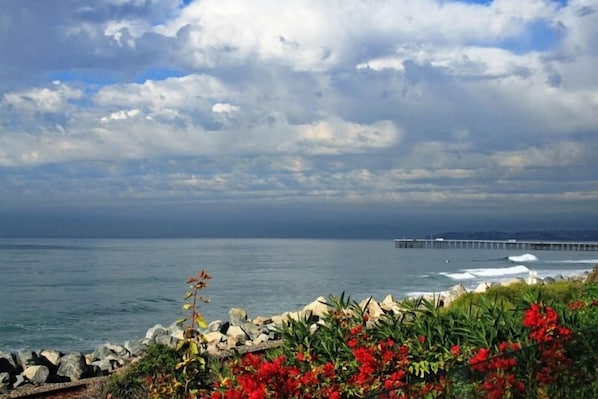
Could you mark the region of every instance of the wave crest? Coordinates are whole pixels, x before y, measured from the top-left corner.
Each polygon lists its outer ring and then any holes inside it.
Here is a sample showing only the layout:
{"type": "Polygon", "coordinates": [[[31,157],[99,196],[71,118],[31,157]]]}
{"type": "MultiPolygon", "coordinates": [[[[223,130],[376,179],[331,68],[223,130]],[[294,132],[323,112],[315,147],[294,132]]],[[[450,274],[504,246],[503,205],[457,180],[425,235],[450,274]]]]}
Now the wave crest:
{"type": "Polygon", "coordinates": [[[465,269],[464,271],[472,274],[477,277],[499,277],[505,275],[529,273],[530,269],[523,265],[517,265],[512,267],[500,268],[492,268],[470,269],[465,269]]]}
{"type": "Polygon", "coordinates": [[[516,255],[507,257],[510,261],[515,262],[524,262],[537,261],[538,259],[535,255],[528,253],[526,254],[520,255],[516,255]]]}

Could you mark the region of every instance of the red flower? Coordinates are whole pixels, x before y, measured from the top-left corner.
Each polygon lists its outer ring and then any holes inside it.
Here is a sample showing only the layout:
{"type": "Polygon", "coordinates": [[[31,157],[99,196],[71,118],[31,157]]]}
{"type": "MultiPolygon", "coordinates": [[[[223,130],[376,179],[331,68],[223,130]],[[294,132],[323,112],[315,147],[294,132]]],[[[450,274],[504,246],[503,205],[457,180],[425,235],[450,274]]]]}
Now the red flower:
{"type": "Polygon", "coordinates": [[[357,335],[361,333],[362,331],[363,326],[362,325],[358,325],[358,326],[353,327],[350,329],[350,333],[353,335],[357,335]]]}
{"type": "Polygon", "coordinates": [[[460,350],[461,350],[459,345],[452,345],[450,349],[450,351],[454,356],[458,356],[460,354],[460,350]]]}
{"type": "Polygon", "coordinates": [[[419,342],[423,344],[424,343],[426,339],[425,336],[419,336],[418,338],[419,342]]]}

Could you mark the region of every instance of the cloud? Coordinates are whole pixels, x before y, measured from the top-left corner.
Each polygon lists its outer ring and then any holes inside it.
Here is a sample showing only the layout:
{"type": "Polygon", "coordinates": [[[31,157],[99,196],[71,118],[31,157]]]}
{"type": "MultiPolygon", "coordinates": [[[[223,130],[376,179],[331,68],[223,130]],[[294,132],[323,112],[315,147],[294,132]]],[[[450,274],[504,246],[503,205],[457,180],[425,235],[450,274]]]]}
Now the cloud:
{"type": "Polygon", "coordinates": [[[495,0],[486,4],[464,1],[419,0],[366,2],[354,0],[340,2],[304,0],[290,2],[221,0],[183,1],[67,0],[50,6],[44,2],[33,5],[7,0],[0,11],[0,192],[5,204],[42,201],[129,204],[136,201],[256,204],[358,204],[362,206],[407,206],[425,209],[442,204],[460,207],[492,205],[498,208],[510,201],[543,204],[548,209],[560,209],[598,199],[594,190],[598,166],[593,155],[598,147],[598,77],[594,71],[598,62],[598,9],[593,1],[495,0]]]}

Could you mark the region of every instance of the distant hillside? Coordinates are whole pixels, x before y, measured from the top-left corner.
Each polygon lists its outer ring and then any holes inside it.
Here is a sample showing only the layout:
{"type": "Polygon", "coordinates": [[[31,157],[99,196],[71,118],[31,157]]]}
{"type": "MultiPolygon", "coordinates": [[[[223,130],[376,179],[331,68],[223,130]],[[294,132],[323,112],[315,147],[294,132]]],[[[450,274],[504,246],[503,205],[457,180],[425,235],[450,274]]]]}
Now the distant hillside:
{"type": "Polygon", "coordinates": [[[528,231],[510,232],[492,231],[470,232],[447,232],[434,235],[433,238],[442,237],[446,239],[458,239],[481,240],[506,240],[511,239],[541,241],[598,241],[598,230],[584,230],[580,231],[566,230],[553,230],[549,231],[528,231]]]}

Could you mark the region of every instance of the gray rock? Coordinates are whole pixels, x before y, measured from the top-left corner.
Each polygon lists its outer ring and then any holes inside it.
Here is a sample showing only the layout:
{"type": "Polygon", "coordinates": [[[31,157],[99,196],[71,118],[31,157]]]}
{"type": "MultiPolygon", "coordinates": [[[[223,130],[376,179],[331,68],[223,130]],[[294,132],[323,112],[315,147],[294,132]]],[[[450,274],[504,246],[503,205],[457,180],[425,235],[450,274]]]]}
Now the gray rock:
{"type": "Polygon", "coordinates": [[[243,323],[247,322],[247,314],[245,310],[241,308],[231,308],[229,311],[229,321],[232,326],[237,326],[242,324],[243,323]]]}
{"type": "Polygon", "coordinates": [[[87,376],[88,372],[88,367],[83,354],[79,353],[71,353],[66,355],[61,358],[59,367],[56,374],[59,376],[68,378],[72,381],[77,381],[87,376]]]}
{"type": "Polygon", "coordinates": [[[14,388],[17,388],[26,384],[27,382],[25,378],[22,375],[18,374],[15,377],[15,379],[12,384],[13,389],[14,388]]]}
{"type": "Polygon", "coordinates": [[[170,347],[174,348],[175,347],[177,343],[177,339],[169,335],[159,335],[154,338],[154,340],[156,344],[170,347]]]}
{"type": "Polygon", "coordinates": [[[216,320],[211,322],[210,322],[207,329],[207,332],[215,332],[220,331],[222,325],[222,321],[220,320],[216,320]]]}
{"type": "Polygon", "coordinates": [[[490,288],[490,284],[486,282],[481,282],[474,290],[475,293],[484,293],[490,288]]]}
{"type": "Polygon", "coordinates": [[[206,348],[207,353],[213,356],[218,356],[221,352],[222,349],[217,345],[219,344],[208,344],[207,349],[206,348]]]}
{"type": "Polygon", "coordinates": [[[556,280],[554,278],[547,276],[549,277],[546,277],[541,281],[545,284],[551,284],[555,283],[556,280]]]}
{"type": "Polygon", "coordinates": [[[23,370],[30,366],[35,365],[39,365],[40,361],[37,354],[35,352],[26,350],[19,350],[16,355],[16,360],[18,364],[23,370]]]}
{"type": "Polygon", "coordinates": [[[178,340],[183,340],[184,338],[184,330],[185,330],[182,326],[182,324],[172,323],[168,328],[168,334],[174,337],[178,340]]]}
{"type": "Polygon", "coordinates": [[[305,311],[311,311],[311,315],[321,318],[329,312],[330,307],[327,303],[327,298],[321,296],[309,304],[305,305],[303,309],[305,311]]]}
{"type": "Polygon", "coordinates": [[[124,342],[124,347],[130,354],[132,356],[136,357],[141,355],[143,351],[144,347],[141,340],[129,340],[124,342]]]}
{"type": "Polygon", "coordinates": [[[267,334],[263,334],[263,333],[259,335],[251,342],[255,345],[256,345],[269,341],[269,337],[267,334]]]}
{"type": "Polygon", "coordinates": [[[0,372],[7,372],[11,374],[15,374],[22,370],[18,366],[12,353],[0,352],[0,372]]]}
{"type": "Polygon", "coordinates": [[[235,342],[235,345],[246,342],[248,338],[249,338],[244,330],[239,326],[232,325],[228,330],[227,333],[228,338],[232,338],[235,342]]]}
{"type": "Polygon", "coordinates": [[[378,303],[374,298],[370,296],[371,297],[365,298],[358,305],[363,309],[370,319],[377,319],[384,314],[383,310],[378,303]]]}
{"type": "Polygon", "coordinates": [[[467,293],[467,289],[462,285],[464,284],[458,284],[454,286],[449,290],[449,294],[453,297],[456,298],[467,293]]]}
{"type": "Polygon", "coordinates": [[[97,368],[98,372],[94,372],[94,375],[107,375],[113,372],[119,365],[117,361],[112,359],[101,359],[103,360],[98,360],[94,361],[91,365],[95,368],[97,368]]]}
{"type": "Polygon", "coordinates": [[[22,373],[23,376],[34,385],[40,385],[46,382],[50,373],[48,367],[41,365],[34,365],[26,368],[22,373]]]}
{"type": "Polygon", "coordinates": [[[271,317],[259,316],[252,319],[253,324],[257,325],[258,326],[265,326],[272,323],[273,322],[271,317]]]}
{"type": "Polygon", "coordinates": [[[50,366],[57,368],[59,365],[62,354],[58,351],[49,349],[46,349],[41,351],[40,356],[40,358],[45,366],[50,366]]]}
{"type": "Polygon", "coordinates": [[[0,372],[0,395],[3,393],[8,391],[11,386],[11,376],[9,373],[5,372],[0,372]]]}
{"type": "Polygon", "coordinates": [[[101,345],[96,348],[91,355],[92,360],[98,360],[105,359],[109,357],[113,357],[115,356],[114,352],[107,347],[107,345],[101,345]]]}
{"type": "Polygon", "coordinates": [[[146,338],[150,340],[155,340],[155,337],[161,335],[168,335],[169,333],[167,328],[160,324],[157,324],[147,330],[145,337],[146,338]]]}
{"type": "Polygon", "coordinates": [[[394,314],[399,314],[400,312],[400,308],[394,297],[390,294],[388,294],[384,299],[383,301],[379,303],[380,306],[383,311],[386,312],[394,314]]]}
{"type": "Polygon", "coordinates": [[[116,358],[121,359],[130,358],[130,353],[125,347],[108,343],[100,346],[95,349],[91,356],[93,360],[112,359],[116,358]]]}
{"type": "Polygon", "coordinates": [[[204,337],[208,345],[213,344],[215,344],[223,341],[227,338],[226,337],[225,335],[218,331],[213,331],[215,332],[208,332],[208,333],[204,335],[204,337]]]}
{"type": "Polygon", "coordinates": [[[511,279],[503,281],[500,282],[500,285],[503,286],[509,286],[521,283],[525,281],[519,278],[511,278],[511,279]]]}
{"type": "Polygon", "coordinates": [[[239,325],[247,335],[248,336],[251,341],[261,334],[261,328],[250,322],[246,322],[239,325]]]}

